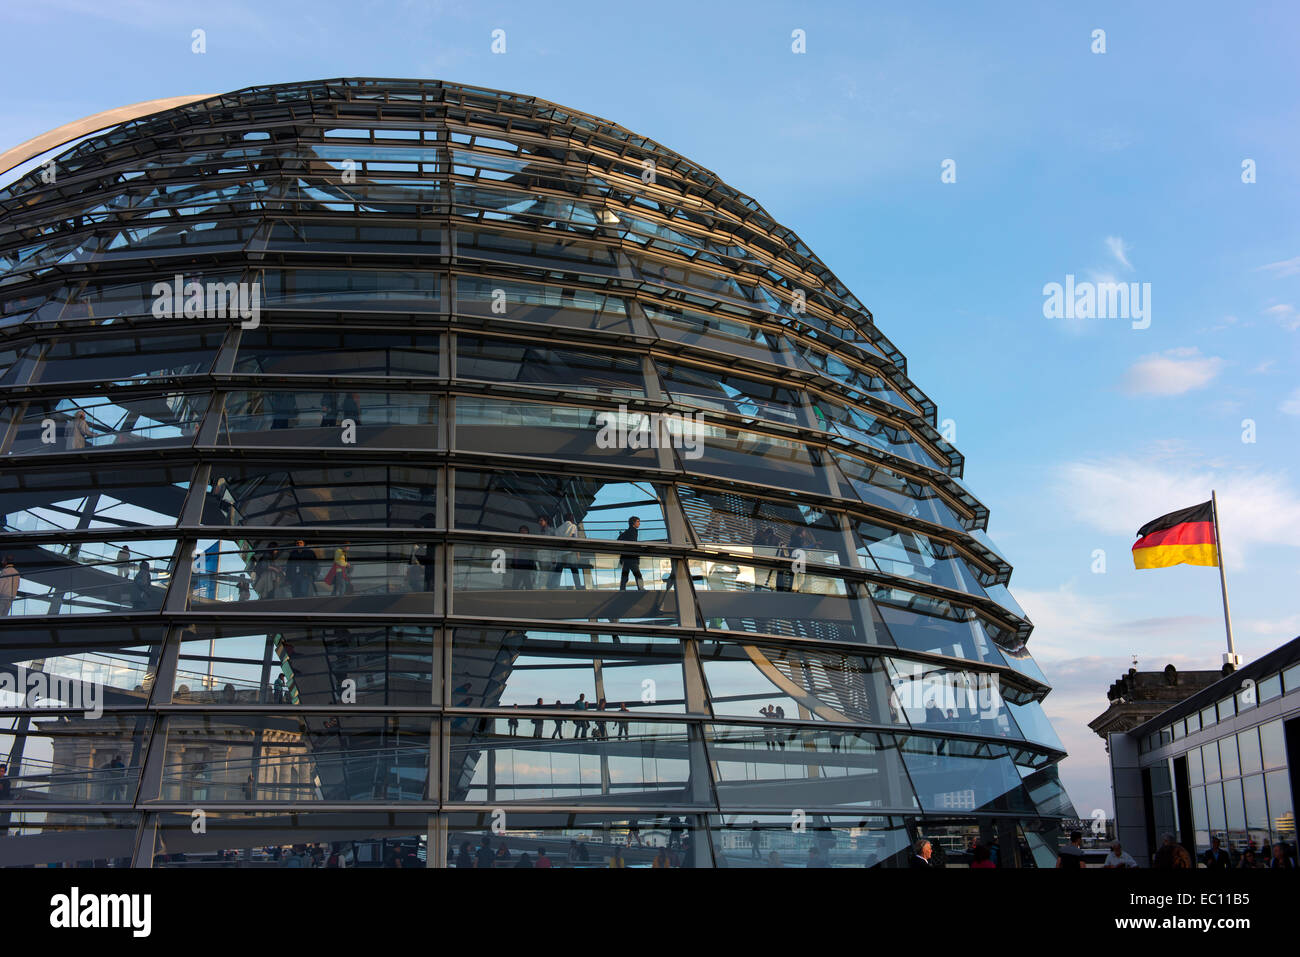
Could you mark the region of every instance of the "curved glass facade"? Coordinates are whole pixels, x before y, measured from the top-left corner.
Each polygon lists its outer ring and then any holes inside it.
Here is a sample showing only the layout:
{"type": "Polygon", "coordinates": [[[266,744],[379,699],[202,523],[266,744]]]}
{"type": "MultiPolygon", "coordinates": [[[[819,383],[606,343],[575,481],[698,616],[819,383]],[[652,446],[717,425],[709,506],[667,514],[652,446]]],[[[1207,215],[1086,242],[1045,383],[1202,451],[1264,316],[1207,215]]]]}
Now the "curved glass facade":
{"type": "Polygon", "coordinates": [[[936,413],[868,312],[795,235],[705,169],[616,125],[533,98],[426,81],[339,80],[243,90],[133,121],[87,140],[0,192],[0,662],[2,790],[0,864],[268,865],[314,858],[355,866],[504,866],[544,855],[556,866],[601,866],[617,853],[631,866],[901,866],[920,834],[958,861],[969,839],[1000,840],[1003,864],[1051,865],[1060,817],[1073,814],[1055,771],[1063,752],[1040,708],[1049,689],[1025,647],[1031,626],[1005,588],[1011,569],[983,535],[988,513],[961,482],[962,458],[935,430],[936,413]]]}

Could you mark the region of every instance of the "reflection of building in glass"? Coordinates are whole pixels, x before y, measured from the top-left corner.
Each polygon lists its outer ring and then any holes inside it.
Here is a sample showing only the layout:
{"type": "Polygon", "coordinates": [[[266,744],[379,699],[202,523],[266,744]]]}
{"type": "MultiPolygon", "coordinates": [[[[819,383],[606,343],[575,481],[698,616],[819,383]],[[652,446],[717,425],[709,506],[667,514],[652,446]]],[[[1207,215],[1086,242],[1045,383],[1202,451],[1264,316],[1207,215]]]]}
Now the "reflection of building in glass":
{"type": "Polygon", "coordinates": [[[935,430],[936,410],[862,305],[793,234],[704,168],[609,123],[533,99],[424,81],[343,80],[247,90],[130,121],[56,156],[57,189],[27,175],[0,192],[0,506],[15,592],[0,626],[0,669],[46,669],[103,687],[103,719],[12,709],[0,734],[9,830],[31,840],[0,843],[0,863],[275,864],[481,865],[548,858],[554,866],[601,866],[620,855],[631,866],[899,866],[922,834],[958,863],[970,841],[998,842],[1003,865],[1051,865],[1061,818],[1074,816],[1055,771],[1063,751],[1039,704],[1050,689],[1025,648],[1031,625],[1006,588],[1011,568],[983,534],[988,512],[961,482],[962,456],[935,430]],[[214,290],[251,308],[213,310],[214,290]],[[205,835],[188,827],[195,807],[208,813],[205,835]]]}
{"type": "MultiPolygon", "coordinates": [[[[162,793],[166,800],[196,803],[268,797],[299,797],[304,790],[315,789],[318,762],[301,732],[276,729],[264,729],[260,735],[248,728],[232,727],[217,729],[176,726],[169,735],[162,793]],[[250,757],[256,748],[257,760],[250,757]]],[[[45,800],[123,803],[137,787],[140,756],[135,739],[138,732],[132,723],[107,724],[104,720],[70,716],[33,720],[38,735],[49,740],[52,755],[39,792],[45,800]]],[[[23,766],[32,770],[31,758],[23,766]]]]}

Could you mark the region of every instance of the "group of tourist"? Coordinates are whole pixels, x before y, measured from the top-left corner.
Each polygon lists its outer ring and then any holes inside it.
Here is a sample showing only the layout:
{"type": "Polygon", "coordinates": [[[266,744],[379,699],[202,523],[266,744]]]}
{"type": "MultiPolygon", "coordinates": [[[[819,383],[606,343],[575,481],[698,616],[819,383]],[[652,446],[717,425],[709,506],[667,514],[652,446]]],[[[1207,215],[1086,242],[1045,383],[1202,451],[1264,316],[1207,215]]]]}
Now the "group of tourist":
{"type": "MultiPolygon", "coordinates": [[[[510,570],[507,586],[510,590],[534,590],[543,579],[547,588],[561,588],[564,571],[570,572],[573,589],[587,589],[584,575],[587,565],[575,548],[565,548],[555,558],[526,546],[515,547],[509,564],[510,570]]],[[[527,524],[518,526],[518,533],[527,535],[536,534],[574,540],[583,536],[574,515],[568,513],[559,527],[552,527],[547,517],[538,518],[538,530],[535,534],[527,524]]],[[[639,555],[635,552],[625,552],[620,555],[620,579],[619,590],[626,590],[629,580],[634,581],[638,591],[645,590],[639,555]]],[[[616,538],[622,542],[635,542],[639,541],[640,518],[634,515],[616,538]]]]}
{"type": "Polygon", "coordinates": [[[259,599],[296,598],[312,597],[316,595],[318,581],[326,586],[334,597],[345,595],[353,590],[352,576],[353,566],[349,558],[350,543],[346,542],[334,548],[332,562],[322,579],[320,575],[321,561],[315,549],[309,547],[299,538],[293,548],[283,553],[279,543],[274,542],[257,553],[252,562],[252,581],[242,575],[238,583],[239,598],[242,602],[251,599],[251,592],[255,592],[259,599]]]}
{"type": "MultiPolygon", "coordinates": [[[[1152,869],[1193,869],[1198,865],[1211,870],[1244,869],[1293,869],[1297,868],[1295,847],[1283,841],[1265,845],[1258,853],[1253,840],[1235,853],[1224,847],[1222,839],[1216,835],[1210,839],[1210,846],[1196,862],[1192,853],[1176,840],[1173,834],[1165,833],[1161,839],[1161,844],[1152,857],[1151,865],[1152,869]]],[[[1057,867],[1063,869],[1080,869],[1086,867],[1081,830],[1071,832],[1069,843],[1060,849],[1057,867]]],[[[1139,867],[1135,859],[1125,851],[1118,840],[1109,844],[1109,852],[1104,859],[1102,867],[1108,869],[1133,869],[1139,867]]]]}
{"type": "MultiPolygon", "coordinates": [[[[1252,839],[1244,848],[1234,851],[1224,848],[1221,837],[1213,836],[1209,847],[1200,857],[1199,864],[1210,870],[1240,869],[1297,869],[1296,850],[1292,845],[1284,841],[1266,843],[1257,851],[1255,843],[1252,839]]],[[[1165,834],[1151,863],[1154,869],[1172,869],[1191,868],[1195,866],[1191,853],[1176,840],[1173,834],[1165,834]]]]}
{"type": "MultiPolygon", "coordinates": [[[[535,845],[535,853],[529,853],[529,845],[518,842],[518,857],[512,854],[507,841],[503,839],[494,846],[492,836],[484,834],[479,840],[477,847],[472,847],[470,841],[461,841],[458,851],[448,847],[447,866],[459,868],[536,868],[601,866],[599,859],[592,861],[592,847],[604,857],[604,867],[623,868],[639,865],[629,862],[625,851],[635,839],[638,847],[648,852],[652,849],[641,843],[637,821],[630,824],[626,842],[590,846],[584,841],[570,841],[564,855],[553,857],[545,844],[535,845]]],[[[673,817],[667,823],[670,835],[668,843],[657,847],[648,859],[650,868],[692,867],[692,838],[683,818],[673,817]]],[[[638,860],[644,862],[646,855],[640,855],[638,860]]]]}
{"type": "MultiPolygon", "coordinates": [[[[600,697],[593,707],[582,692],[574,702],[567,705],[557,699],[553,706],[547,706],[540,696],[532,707],[540,709],[549,707],[579,711],[593,710],[601,715],[593,719],[578,718],[574,720],[573,739],[609,740],[608,724],[612,721],[615,726],[617,739],[629,738],[628,717],[630,713],[626,701],[620,704],[612,719],[603,716],[610,708],[605,699],[600,697]]],[[[543,738],[545,719],[540,717],[528,718],[533,727],[531,738],[538,739],[543,738]]],[[[565,720],[556,717],[550,739],[564,739],[565,720]]],[[[512,737],[518,736],[519,718],[512,715],[507,720],[508,733],[512,737]]],[[[465,705],[471,703],[466,699],[465,705]]]]}
{"type": "MultiPolygon", "coordinates": [[[[257,551],[250,568],[251,576],[241,574],[236,584],[240,601],[273,599],[314,597],[322,582],[333,596],[347,595],[354,590],[350,542],[334,547],[332,561],[323,577],[319,574],[323,562],[316,551],[299,539],[292,549],[285,551],[277,541],[257,551]]],[[[553,559],[522,545],[515,549],[510,561],[506,587],[512,590],[533,590],[543,583],[549,588],[559,588],[565,571],[570,573],[573,589],[589,588],[584,573],[586,566],[578,552],[571,548],[560,551],[553,559]]],[[[412,546],[407,584],[411,591],[433,591],[436,582],[435,543],[421,543],[412,546]]],[[[639,556],[631,551],[620,555],[620,590],[625,590],[631,580],[639,591],[645,591],[639,556]]],[[[571,539],[581,537],[575,518],[570,513],[558,527],[552,528],[545,517],[538,519],[539,534],[571,539]]],[[[633,516],[618,537],[618,541],[635,542],[639,538],[640,518],[633,516]]],[[[520,525],[520,534],[534,534],[528,525],[520,525]]],[[[196,591],[202,582],[196,579],[196,591]]],[[[430,525],[433,516],[426,516],[430,525]]]]}

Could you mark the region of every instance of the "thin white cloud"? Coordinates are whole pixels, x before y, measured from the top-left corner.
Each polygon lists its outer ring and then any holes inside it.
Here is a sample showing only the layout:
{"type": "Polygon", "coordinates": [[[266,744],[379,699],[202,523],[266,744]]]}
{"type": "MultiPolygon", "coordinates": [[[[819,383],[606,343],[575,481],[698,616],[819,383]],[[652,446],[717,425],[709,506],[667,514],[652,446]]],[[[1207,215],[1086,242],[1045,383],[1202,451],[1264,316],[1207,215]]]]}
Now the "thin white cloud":
{"type": "Polygon", "coordinates": [[[1259,634],[1274,640],[1282,636],[1294,636],[1300,634],[1300,613],[1277,619],[1249,619],[1244,624],[1244,629],[1254,634],[1259,634]]]}
{"type": "MultiPolygon", "coordinates": [[[[1121,456],[1102,460],[1073,462],[1056,469],[1055,491],[1062,505],[1075,519],[1099,531],[1131,539],[1139,526],[1170,511],[1206,501],[1212,488],[1217,491],[1224,536],[1224,554],[1230,566],[1244,567],[1249,553],[1263,546],[1295,546],[1300,540],[1300,496],[1282,473],[1234,471],[1220,467],[1179,465],[1121,456]]],[[[1024,606],[1037,625],[1029,604],[1024,606]]]]}
{"type": "Polygon", "coordinates": [[[1115,236],[1109,236],[1104,240],[1112,256],[1127,269],[1131,270],[1134,268],[1127,257],[1127,253],[1130,248],[1121,237],[1115,236]]]}
{"type": "Polygon", "coordinates": [[[1086,600],[1075,591],[1072,585],[1064,584],[1054,590],[1046,591],[1015,587],[1012,592],[1035,626],[1029,642],[1031,652],[1040,662],[1077,654],[1080,641],[1089,641],[1091,636],[1108,634],[1109,617],[1105,608],[1099,603],[1086,600]]]}
{"type": "Polygon", "coordinates": [[[1279,321],[1284,328],[1292,332],[1300,328],[1300,313],[1293,304],[1279,303],[1265,309],[1264,313],[1279,321]]]}
{"type": "Polygon", "coordinates": [[[1279,411],[1285,414],[1295,416],[1300,416],[1300,388],[1297,388],[1288,395],[1279,406],[1279,411]]]}
{"type": "Polygon", "coordinates": [[[1201,355],[1196,348],[1177,348],[1143,357],[1128,370],[1124,382],[1124,390],[1132,395],[1171,396],[1184,394],[1204,387],[1215,379],[1225,364],[1221,358],[1201,355]]]}
{"type": "MultiPolygon", "coordinates": [[[[1106,601],[1095,595],[1081,595],[1073,583],[1066,583],[1052,590],[1014,589],[1014,594],[1035,626],[1029,642],[1031,651],[1041,664],[1074,656],[1083,648],[1092,649],[1100,654],[1126,656],[1149,639],[1184,636],[1198,628],[1216,628],[1220,620],[1212,614],[1153,617],[1134,619],[1117,614],[1106,601]]],[[[1111,561],[1129,562],[1127,554],[1111,557],[1111,561]]],[[[1048,674],[1050,683],[1055,675],[1048,674]]]]}
{"type": "Polygon", "coordinates": [[[1290,259],[1277,262],[1258,267],[1258,269],[1272,272],[1275,276],[1279,278],[1292,275],[1300,274],[1300,255],[1290,259]]]}

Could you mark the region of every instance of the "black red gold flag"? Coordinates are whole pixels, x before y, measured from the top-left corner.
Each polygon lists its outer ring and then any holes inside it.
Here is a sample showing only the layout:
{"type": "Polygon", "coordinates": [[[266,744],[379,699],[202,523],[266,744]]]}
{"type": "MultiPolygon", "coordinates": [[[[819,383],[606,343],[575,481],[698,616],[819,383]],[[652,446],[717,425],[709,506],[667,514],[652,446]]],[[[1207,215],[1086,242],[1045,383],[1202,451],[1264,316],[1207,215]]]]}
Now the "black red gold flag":
{"type": "Polygon", "coordinates": [[[1179,564],[1215,566],[1219,563],[1212,502],[1207,501],[1201,504],[1166,514],[1142,526],[1137,533],[1139,537],[1132,547],[1135,567],[1139,569],[1168,567],[1179,564]]]}

